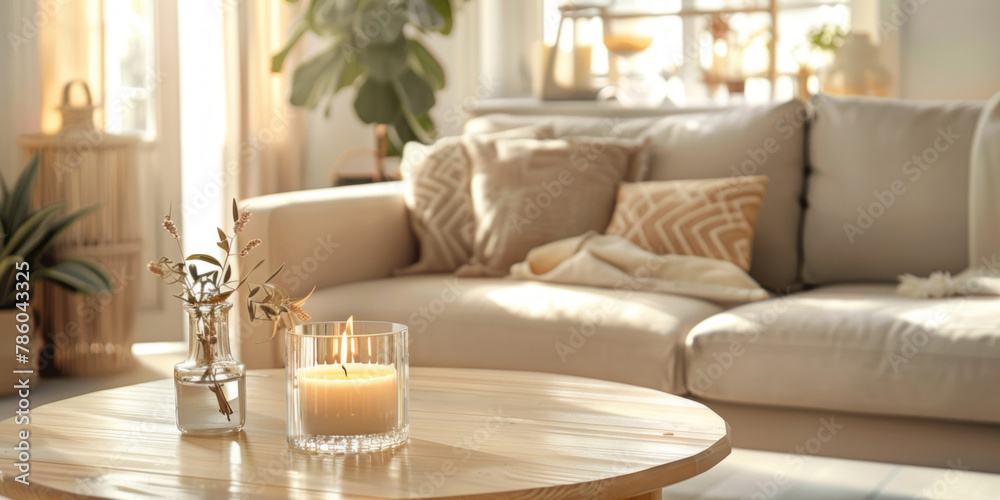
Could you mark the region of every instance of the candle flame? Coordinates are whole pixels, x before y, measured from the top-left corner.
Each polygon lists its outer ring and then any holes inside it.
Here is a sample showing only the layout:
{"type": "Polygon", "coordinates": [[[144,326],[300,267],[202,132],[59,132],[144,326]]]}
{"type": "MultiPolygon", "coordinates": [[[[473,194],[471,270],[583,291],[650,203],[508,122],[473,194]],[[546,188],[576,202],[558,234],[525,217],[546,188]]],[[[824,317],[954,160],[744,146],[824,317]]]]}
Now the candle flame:
{"type": "MultiPolygon", "coordinates": [[[[353,336],[353,315],[351,315],[346,322],[346,326],[343,334],[341,338],[340,354],[341,364],[353,362],[353,354],[351,351],[348,337],[353,336]]],[[[345,369],[345,375],[346,373],[346,367],[345,369]]]]}

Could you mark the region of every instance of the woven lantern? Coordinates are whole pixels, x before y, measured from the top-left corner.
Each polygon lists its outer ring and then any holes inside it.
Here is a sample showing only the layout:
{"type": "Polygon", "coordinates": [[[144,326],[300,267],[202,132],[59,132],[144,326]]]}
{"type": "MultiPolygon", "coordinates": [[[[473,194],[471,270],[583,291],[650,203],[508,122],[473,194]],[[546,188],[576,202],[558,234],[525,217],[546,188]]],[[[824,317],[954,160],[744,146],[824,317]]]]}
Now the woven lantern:
{"type": "Polygon", "coordinates": [[[44,283],[37,288],[35,301],[47,347],[40,357],[43,374],[96,375],[116,372],[131,366],[141,244],[138,207],[137,156],[138,139],[107,134],[95,127],[93,117],[94,107],[88,86],[83,81],[73,81],[65,85],[61,110],[63,121],[61,130],[56,134],[26,134],[18,137],[18,143],[29,156],[38,151],[40,164],[33,201],[37,204],[64,202],[68,212],[96,205],[96,211],[70,227],[53,245],[53,258],[84,257],[100,263],[107,271],[114,286],[113,291],[89,297],[75,294],[52,284],[44,283]],[[70,91],[78,82],[86,94],[86,106],[71,106],[70,91]]]}

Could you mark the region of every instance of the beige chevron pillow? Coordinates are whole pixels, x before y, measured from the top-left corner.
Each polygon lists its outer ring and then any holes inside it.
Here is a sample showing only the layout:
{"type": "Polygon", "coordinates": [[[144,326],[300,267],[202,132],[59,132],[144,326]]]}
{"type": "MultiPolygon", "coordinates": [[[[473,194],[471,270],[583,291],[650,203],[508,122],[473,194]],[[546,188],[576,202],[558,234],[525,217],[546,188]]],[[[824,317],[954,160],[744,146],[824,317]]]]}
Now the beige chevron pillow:
{"type": "MultiPolygon", "coordinates": [[[[468,262],[472,256],[475,222],[470,192],[471,164],[462,136],[442,138],[432,145],[428,146],[414,142],[408,143],[404,148],[401,169],[405,187],[405,202],[409,210],[411,225],[420,245],[420,256],[417,263],[394,271],[396,275],[444,272],[452,272],[468,262]]],[[[478,136],[478,140],[488,143],[503,138],[548,138],[553,136],[551,124],[542,124],[478,136]]]]}
{"type": "Polygon", "coordinates": [[[746,271],[750,268],[755,223],[768,186],[768,178],[764,176],[742,176],[731,178],[624,183],[619,186],[617,204],[605,234],[622,236],[649,251],[659,254],[692,255],[730,261],[746,271]]]}

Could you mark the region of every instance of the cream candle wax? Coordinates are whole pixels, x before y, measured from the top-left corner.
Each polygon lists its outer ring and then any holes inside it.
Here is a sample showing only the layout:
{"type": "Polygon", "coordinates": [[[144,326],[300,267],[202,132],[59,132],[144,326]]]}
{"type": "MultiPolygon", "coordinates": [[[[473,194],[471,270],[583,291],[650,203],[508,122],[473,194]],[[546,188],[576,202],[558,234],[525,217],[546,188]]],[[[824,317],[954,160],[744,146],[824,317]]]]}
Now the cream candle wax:
{"type": "Polygon", "coordinates": [[[392,365],[354,363],[321,365],[299,370],[299,403],[301,407],[302,429],[305,434],[318,435],[359,435],[383,433],[392,430],[397,423],[399,407],[396,370],[392,365]]]}

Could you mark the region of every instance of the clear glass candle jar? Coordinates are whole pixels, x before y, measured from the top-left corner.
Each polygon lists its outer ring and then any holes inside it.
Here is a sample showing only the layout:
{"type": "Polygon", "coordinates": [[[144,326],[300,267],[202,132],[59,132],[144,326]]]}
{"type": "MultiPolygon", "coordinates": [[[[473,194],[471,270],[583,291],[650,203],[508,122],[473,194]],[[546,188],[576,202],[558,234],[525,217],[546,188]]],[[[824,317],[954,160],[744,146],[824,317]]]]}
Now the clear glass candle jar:
{"type": "Polygon", "coordinates": [[[286,335],[287,420],[286,429],[289,446],[303,451],[321,453],[354,453],[389,449],[405,443],[409,436],[408,401],[408,366],[407,329],[405,325],[389,322],[350,321],[340,322],[311,323],[298,326],[286,335]]]}

